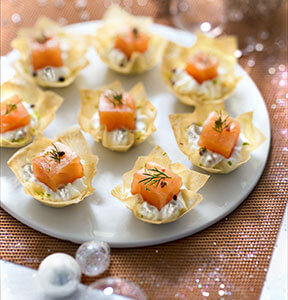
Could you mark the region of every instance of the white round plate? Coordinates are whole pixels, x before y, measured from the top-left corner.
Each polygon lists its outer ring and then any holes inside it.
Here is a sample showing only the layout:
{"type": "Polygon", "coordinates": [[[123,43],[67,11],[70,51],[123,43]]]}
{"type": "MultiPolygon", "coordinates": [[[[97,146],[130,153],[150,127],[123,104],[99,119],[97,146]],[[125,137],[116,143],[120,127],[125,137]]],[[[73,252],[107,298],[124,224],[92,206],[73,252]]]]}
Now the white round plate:
{"type": "MultiPolygon", "coordinates": [[[[114,80],[119,79],[127,90],[138,82],[143,81],[148,97],[157,108],[158,114],[156,121],[157,131],[143,143],[125,153],[112,152],[93,140],[89,135],[85,134],[94,153],[99,156],[98,172],[93,181],[95,193],[79,204],[63,208],[56,208],[46,207],[23,192],[23,188],[7,165],[7,161],[17,150],[1,148],[1,206],[10,214],[25,224],[39,231],[54,237],[79,243],[94,239],[108,242],[113,247],[121,247],[125,248],[152,245],[171,241],[188,236],[206,228],[218,221],[230,213],[245,199],[255,186],[263,171],[269,151],[270,141],[270,125],[268,113],[261,95],[256,86],[248,75],[238,64],[235,71],[243,77],[233,95],[225,102],[228,112],[233,116],[249,111],[254,111],[254,123],[267,137],[266,141],[253,153],[250,161],[229,175],[212,175],[205,186],[200,191],[204,198],[202,202],[190,212],[176,222],[163,225],[154,225],[145,223],[135,218],[131,211],[122,203],[112,196],[110,192],[114,186],[120,183],[122,174],[131,169],[138,156],[148,154],[156,145],[160,145],[167,153],[174,162],[179,162],[192,168],[192,164],[178,148],[168,118],[168,114],[190,112],[191,108],[180,103],[169,91],[161,79],[159,66],[142,75],[127,76],[118,74],[110,70],[102,63],[94,50],[90,48],[87,55],[91,63],[80,74],[74,84],[70,87],[54,90],[66,99],[59,110],[55,119],[44,132],[50,139],[65,129],[77,123],[80,102],[79,89],[84,88],[95,89],[114,80]]],[[[194,42],[194,36],[186,32],[159,25],[153,25],[156,32],[168,39],[188,46],[194,42]]],[[[97,21],[71,25],[66,29],[75,32],[93,34],[99,23],[97,21]]],[[[10,65],[19,55],[13,51],[2,59],[2,79],[12,74],[10,65]]]]}

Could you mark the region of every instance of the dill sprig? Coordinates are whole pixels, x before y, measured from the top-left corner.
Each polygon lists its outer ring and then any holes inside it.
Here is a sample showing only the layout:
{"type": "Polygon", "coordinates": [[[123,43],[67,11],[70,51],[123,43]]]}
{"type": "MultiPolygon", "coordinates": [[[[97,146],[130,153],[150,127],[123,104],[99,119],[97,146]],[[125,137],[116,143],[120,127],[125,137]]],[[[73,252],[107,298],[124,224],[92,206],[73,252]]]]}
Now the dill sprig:
{"type": "Polygon", "coordinates": [[[133,29],[133,33],[135,37],[137,37],[139,33],[138,29],[135,27],[133,29]]]}
{"type": "Polygon", "coordinates": [[[6,110],[5,115],[6,115],[17,109],[17,104],[9,104],[6,106],[6,110]]]}
{"type": "Polygon", "coordinates": [[[227,128],[228,128],[231,123],[232,122],[227,123],[227,121],[229,117],[228,115],[223,121],[222,116],[222,112],[220,111],[218,119],[215,120],[215,126],[213,127],[212,128],[217,132],[220,134],[222,134],[223,130],[227,128]]]}
{"type": "Polygon", "coordinates": [[[165,182],[165,178],[166,179],[172,178],[170,177],[166,174],[157,168],[155,167],[150,169],[146,169],[146,166],[145,168],[146,172],[142,174],[148,177],[146,178],[141,180],[137,183],[142,183],[142,181],[145,185],[145,189],[148,191],[150,191],[149,186],[154,185],[157,187],[161,182],[161,186],[162,188],[167,185],[167,182],[165,182]],[[151,173],[146,173],[149,172],[151,173]],[[163,181],[163,185],[162,183],[163,181]]]}
{"type": "Polygon", "coordinates": [[[122,94],[120,93],[116,93],[112,95],[112,98],[109,98],[110,101],[113,105],[115,107],[118,105],[122,105],[123,103],[122,98],[122,94]]]}
{"type": "Polygon", "coordinates": [[[59,164],[60,162],[61,157],[66,153],[62,151],[59,151],[55,144],[53,144],[51,145],[55,148],[53,149],[47,153],[50,153],[51,154],[50,157],[51,158],[58,162],[59,164]]]}
{"type": "Polygon", "coordinates": [[[38,43],[42,43],[41,44],[46,42],[48,38],[47,37],[44,32],[41,31],[36,37],[35,39],[38,43]]]}

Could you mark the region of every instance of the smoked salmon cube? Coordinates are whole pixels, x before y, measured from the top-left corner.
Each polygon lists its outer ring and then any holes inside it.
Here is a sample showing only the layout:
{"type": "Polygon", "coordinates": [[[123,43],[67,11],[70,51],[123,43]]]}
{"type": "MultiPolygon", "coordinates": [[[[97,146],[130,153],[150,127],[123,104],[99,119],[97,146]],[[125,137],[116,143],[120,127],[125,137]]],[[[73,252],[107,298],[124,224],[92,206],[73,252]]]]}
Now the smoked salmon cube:
{"type": "Polygon", "coordinates": [[[131,188],[131,192],[133,195],[138,194],[142,195],[143,200],[154,206],[159,210],[173,199],[177,200],[177,195],[179,194],[182,183],[182,179],[177,175],[171,171],[166,169],[159,165],[155,163],[147,163],[145,167],[134,174],[132,183],[131,188]]]}
{"type": "Polygon", "coordinates": [[[133,52],[138,52],[143,53],[148,49],[149,45],[149,36],[142,32],[141,32],[136,28],[123,28],[116,37],[114,46],[115,48],[121,50],[129,60],[133,52]]]}
{"type": "Polygon", "coordinates": [[[30,116],[28,112],[22,102],[20,98],[16,95],[14,95],[14,96],[8,99],[1,103],[1,133],[6,133],[4,132],[15,130],[15,129],[23,127],[29,124],[30,124],[30,116]]]}
{"type": "Polygon", "coordinates": [[[55,142],[55,143],[46,148],[43,152],[39,153],[32,161],[33,171],[34,175],[38,180],[46,185],[51,189],[55,191],[60,187],[66,184],[71,183],[77,179],[83,177],[84,173],[82,164],[81,164],[79,156],[74,152],[67,146],[59,142],[55,142]]]}
{"type": "Polygon", "coordinates": [[[203,126],[198,143],[199,147],[204,147],[213,152],[215,152],[227,158],[231,156],[234,149],[237,143],[241,129],[238,121],[228,116],[223,116],[216,112],[211,112],[208,117],[203,126]]]}
{"type": "Polygon", "coordinates": [[[48,38],[43,38],[43,40],[35,40],[31,42],[31,58],[34,71],[50,66],[51,67],[61,67],[64,65],[63,64],[60,45],[58,39],[55,37],[46,37],[48,38]]]}
{"type": "Polygon", "coordinates": [[[199,84],[203,83],[205,81],[210,80],[218,76],[218,65],[219,63],[217,59],[202,52],[199,52],[194,55],[187,60],[186,65],[186,72],[192,76],[199,84]]]}
{"type": "Polygon", "coordinates": [[[101,95],[99,103],[99,110],[100,124],[105,125],[108,131],[112,131],[116,129],[124,129],[133,130],[135,129],[136,107],[135,102],[133,98],[130,94],[126,93],[118,93],[111,91],[106,91],[101,95]]]}

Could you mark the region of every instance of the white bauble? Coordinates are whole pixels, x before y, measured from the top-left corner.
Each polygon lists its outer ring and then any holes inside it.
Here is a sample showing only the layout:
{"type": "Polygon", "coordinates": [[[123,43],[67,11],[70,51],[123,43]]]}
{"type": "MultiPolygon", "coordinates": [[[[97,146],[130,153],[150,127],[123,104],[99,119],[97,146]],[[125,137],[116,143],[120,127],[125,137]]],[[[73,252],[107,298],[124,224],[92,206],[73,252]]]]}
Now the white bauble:
{"type": "Polygon", "coordinates": [[[47,295],[55,297],[64,297],[72,294],[77,288],[79,284],[81,276],[80,268],[78,264],[75,259],[71,256],[63,253],[55,253],[45,258],[41,263],[38,270],[38,278],[43,290],[47,295]]]}

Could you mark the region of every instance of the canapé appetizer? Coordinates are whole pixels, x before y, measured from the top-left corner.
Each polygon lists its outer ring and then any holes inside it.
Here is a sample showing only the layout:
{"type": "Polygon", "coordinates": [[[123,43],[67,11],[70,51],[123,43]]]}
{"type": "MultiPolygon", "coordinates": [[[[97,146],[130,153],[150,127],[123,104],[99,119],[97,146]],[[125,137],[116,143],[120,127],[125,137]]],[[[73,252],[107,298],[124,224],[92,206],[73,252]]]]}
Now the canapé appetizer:
{"type": "Polygon", "coordinates": [[[41,134],[37,136],[32,144],[16,152],[8,162],[8,164],[20,182],[24,187],[24,192],[48,206],[61,207],[80,202],[86,197],[93,193],[94,189],[91,184],[93,177],[96,173],[96,169],[98,157],[93,154],[79,128],[74,127],[55,137],[53,141],[41,134]]]}
{"type": "Polygon", "coordinates": [[[18,73],[27,79],[32,80],[39,85],[45,87],[64,87],[69,85],[73,82],[77,75],[88,63],[85,54],[89,45],[89,39],[87,36],[74,34],[66,32],[56,23],[45,17],[41,17],[33,28],[20,30],[17,37],[12,42],[12,47],[20,52],[20,59],[14,65],[18,73]]]}
{"type": "Polygon", "coordinates": [[[148,136],[152,134],[156,129],[154,125],[154,121],[157,113],[155,107],[147,100],[143,84],[139,83],[132,88],[129,92],[125,92],[120,83],[117,81],[109,85],[98,90],[81,90],[81,109],[79,115],[79,123],[83,131],[90,133],[97,142],[102,141],[103,146],[115,151],[126,151],[134,145],[141,143],[146,140],[148,136]]]}
{"type": "Polygon", "coordinates": [[[107,11],[104,16],[104,24],[97,30],[94,42],[95,47],[101,59],[112,69],[118,72],[128,74],[145,72],[153,67],[160,59],[166,43],[164,39],[148,30],[153,22],[151,18],[147,17],[140,17],[132,16],[118,6],[112,5],[107,11]]]}
{"type": "Polygon", "coordinates": [[[49,91],[44,92],[35,85],[27,82],[19,78],[14,78],[1,85],[1,115],[0,122],[1,126],[0,131],[0,147],[21,147],[31,142],[32,138],[43,131],[55,117],[55,113],[63,101],[63,98],[53,92],[49,91]]]}
{"type": "Polygon", "coordinates": [[[162,69],[162,75],[166,83],[181,102],[188,105],[215,103],[223,102],[234,90],[240,78],[234,75],[234,71],[236,60],[234,53],[237,48],[236,37],[230,36],[215,38],[211,38],[199,33],[196,42],[192,47],[188,48],[179,45],[172,42],[168,43],[163,54],[162,69]]]}
{"type": "Polygon", "coordinates": [[[200,173],[191,170],[179,163],[172,163],[166,152],[165,152],[158,146],[147,156],[142,156],[138,158],[132,170],[123,175],[123,183],[115,187],[112,191],[112,195],[124,203],[134,214],[140,220],[150,223],[158,224],[171,222],[176,220],[185,214],[198,204],[203,199],[202,195],[196,192],[204,186],[209,177],[200,173]]]}
{"type": "Polygon", "coordinates": [[[191,114],[175,114],[169,116],[176,140],[180,149],[189,159],[193,164],[211,173],[228,173],[245,163],[250,159],[250,152],[257,148],[265,139],[264,135],[256,128],[253,125],[253,112],[249,112],[241,114],[235,119],[229,116],[224,110],[220,111],[211,111],[208,116],[196,110],[191,114]]]}

